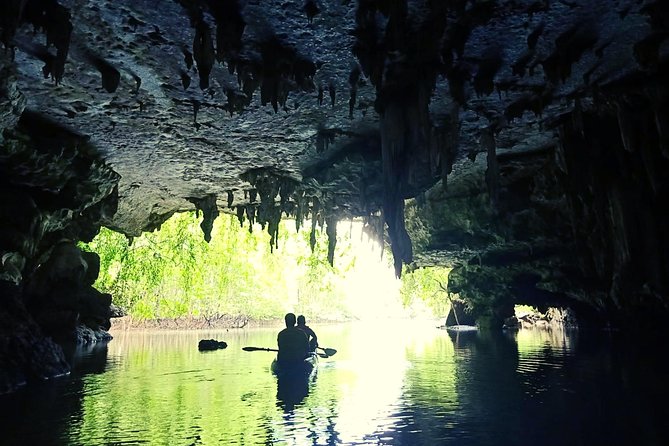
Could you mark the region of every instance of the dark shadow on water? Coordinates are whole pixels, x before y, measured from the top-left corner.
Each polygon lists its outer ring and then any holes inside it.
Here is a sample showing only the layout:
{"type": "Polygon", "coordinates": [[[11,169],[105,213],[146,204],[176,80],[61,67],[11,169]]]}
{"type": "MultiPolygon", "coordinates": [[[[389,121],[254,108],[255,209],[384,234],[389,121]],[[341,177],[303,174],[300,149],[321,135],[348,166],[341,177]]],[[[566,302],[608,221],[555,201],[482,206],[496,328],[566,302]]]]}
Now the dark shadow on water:
{"type": "Polygon", "coordinates": [[[453,343],[455,349],[459,349],[466,348],[472,344],[476,341],[478,335],[478,331],[465,331],[463,332],[448,332],[449,337],[453,343]]]}
{"type": "Polygon", "coordinates": [[[101,374],[108,370],[107,356],[108,354],[107,341],[89,345],[64,345],[63,348],[66,359],[71,366],[71,375],[34,383],[11,394],[0,395],[0,444],[14,444],[12,439],[22,439],[20,444],[67,444],[69,426],[83,417],[82,404],[84,391],[83,376],[91,374],[101,374]],[[40,429],[35,429],[35,420],[39,420],[40,429]]]}
{"type": "Polygon", "coordinates": [[[309,388],[310,382],[315,382],[316,376],[315,373],[313,377],[299,376],[285,376],[277,377],[277,406],[281,408],[285,411],[291,411],[295,409],[295,407],[302,403],[309,393],[309,388]]]}
{"type": "Polygon", "coordinates": [[[71,366],[73,375],[98,374],[104,373],[107,369],[108,342],[98,342],[94,344],[80,345],[71,344],[62,346],[66,359],[71,366]]]}

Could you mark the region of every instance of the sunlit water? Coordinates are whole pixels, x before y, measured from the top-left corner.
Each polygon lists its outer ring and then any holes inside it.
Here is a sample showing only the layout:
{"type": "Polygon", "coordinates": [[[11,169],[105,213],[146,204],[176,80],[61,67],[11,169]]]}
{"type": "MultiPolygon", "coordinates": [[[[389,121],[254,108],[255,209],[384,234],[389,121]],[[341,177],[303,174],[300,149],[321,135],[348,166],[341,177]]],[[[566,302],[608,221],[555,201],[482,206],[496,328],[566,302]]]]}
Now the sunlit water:
{"type": "Polygon", "coordinates": [[[73,374],[0,397],[0,445],[122,445],[133,444],[170,445],[359,445],[669,445],[666,411],[669,377],[658,356],[664,350],[647,347],[648,340],[637,339],[629,343],[607,336],[583,333],[532,331],[494,335],[461,332],[457,337],[428,324],[397,322],[315,326],[322,346],[337,348],[338,354],[322,360],[305,397],[287,401],[277,398],[277,382],[269,368],[274,353],[241,351],[242,346],[275,347],[276,329],[206,332],[115,332],[115,339],[107,345],[75,354],[73,374]],[[211,352],[198,352],[197,341],[206,337],[228,341],[228,349],[211,352]]]}

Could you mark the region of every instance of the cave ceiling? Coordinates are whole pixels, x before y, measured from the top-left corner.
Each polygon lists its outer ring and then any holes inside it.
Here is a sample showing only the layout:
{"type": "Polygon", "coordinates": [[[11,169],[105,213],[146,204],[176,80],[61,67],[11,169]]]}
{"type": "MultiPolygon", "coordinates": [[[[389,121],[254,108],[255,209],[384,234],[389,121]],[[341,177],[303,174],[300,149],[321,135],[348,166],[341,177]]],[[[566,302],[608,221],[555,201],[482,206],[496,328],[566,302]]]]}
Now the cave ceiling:
{"type": "MultiPolygon", "coordinates": [[[[483,138],[493,131],[496,154],[531,152],[556,145],[555,121],[576,107],[589,107],[595,91],[617,88],[626,78],[650,71],[669,54],[666,33],[666,4],[662,1],[563,0],[413,1],[329,0],[57,0],[4,0],[3,43],[13,51],[13,64],[26,111],[39,117],[25,122],[28,129],[42,118],[87,137],[120,176],[118,213],[107,224],[132,236],[155,227],[168,216],[213,197],[220,209],[248,203],[259,188],[258,177],[267,175],[318,196],[340,217],[366,216],[384,209],[391,233],[398,232],[392,201],[414,197],[442,180],[465,178],[467,169],[477,168],[489,149],[483,138]]],[[[406,261],[411,253],[393,252],[406,261]]]]}

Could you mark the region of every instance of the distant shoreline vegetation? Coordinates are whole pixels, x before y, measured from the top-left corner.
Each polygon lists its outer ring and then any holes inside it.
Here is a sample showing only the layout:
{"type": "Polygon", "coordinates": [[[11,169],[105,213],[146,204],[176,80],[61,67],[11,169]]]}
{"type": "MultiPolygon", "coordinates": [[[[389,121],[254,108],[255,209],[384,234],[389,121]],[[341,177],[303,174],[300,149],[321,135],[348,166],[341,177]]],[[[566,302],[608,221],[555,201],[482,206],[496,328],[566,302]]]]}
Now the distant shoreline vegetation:
{"type": "MultiPolygon", "coordinates": [[[[284,326],[284,322],[283,315],[281,318],[261,319],[253,319],[245,316],[219,315],[212,318],[193,317],[189,316],[174,318],[150,319],[137,319],[129,315],[112,319],[112,327],[110,331],[151,330],[230,330],[269,327],[280,327],[284,326]]],[[[355,319],[337,320],[326,320],[314,318],[310,320],[310,324],[327,324],[349,322],[355,319]]]]}
{"type": "MultiPolygon", "coordinates": [[[[294,222],[282,221],[279,231],[278,248],[270,253],[269,234],[256,224],[252,233],[247,227],[240,227],[237,217],[222,213],[214,223],[211,242],[205,241],[194,211],[172,215],[157,231],[145,233],[131,241],[124,235],[103,227],[91,244],[80,243],[81,249],[96,252],[100,257],[100,274],[95,284],[96,289],[112,294],[113,304],[128,316],[112,319],[112,324],[138,327],[182,326],[231,328],[246,323],[279,320],[289,311],[305,314],[310,320],[343,321],[357,319],[361,299],[374,298],[375,286],[371,278],[365,278],[369,289],[352,289],[353,277],[360,274],[363,250],[371,250],[368,245],[362,248],[362,224],[357,225],[359,232],[355,232],[353,223],[341,221],[337,236],[337,245],[333,267],[327,261],[328,241],[324,228],[317,228],[314,252],[310,247],[310,227],[296,232],[294,222]],[[363,297],[353,296],[354,292],[363,293],[363,297]]],[[[442,316],[447,310],[446,300],[435,279],[446,284],[449,270],[428,268],[404,275],[396,296],[383,296],[410,312],[423,311],[429,307],[435,315],[442,316]]],[[[378,248],[373,258],[378,262],[384,262],[391,272],[391,261],[378,248]]]]}
{"type": "Polygon", "coordinates": [[[194,211],[175,215],[165,222],[158,231],[143,234],[129,242],[125,236],[104,227],[90,244],[81,244],[83,249],[97,252],[101,261],[100,275],[94,287],[113,296],[113,303],[136,320],[176,319],[183,317],[211,319],[218,315],[241,315],[253,320],[261,320],[282,317],[288,309],[331,319],[344,319],[350,316],[342,303],[341,292],[336,285],[338,280],[352,265],[345,249],[340,249],[334,268],[327,261],[327,237],[324,231],[317,231],[317,240],[313,254],[309,246],[309,232],[305,230],[296,233],[295,229],[284,225],[279,232],[279,248],[270,253],[269,235],[258,226],[252,233],[241,227],[234,216],[223,214],[214,223],[211,242],[205,242],[194,211]]]}

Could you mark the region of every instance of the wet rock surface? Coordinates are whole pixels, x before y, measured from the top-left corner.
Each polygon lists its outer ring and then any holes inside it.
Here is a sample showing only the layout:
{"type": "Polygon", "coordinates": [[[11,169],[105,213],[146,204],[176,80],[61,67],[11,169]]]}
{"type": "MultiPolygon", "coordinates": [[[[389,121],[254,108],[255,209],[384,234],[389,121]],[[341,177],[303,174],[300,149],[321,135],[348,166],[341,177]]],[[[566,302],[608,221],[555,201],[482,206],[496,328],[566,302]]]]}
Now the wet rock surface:
{"type": "Polygon", "coordinates": [[[2,365],[0,369],[0,394],[12,391],[32,380],[42,380],[69,373],[70,369],[60,345],[56,344],[50,337],[46,336],[25,308],[22,301],[20,290],[14,285],[1,280],[0,287],[2,294],[2,307],[0,311],[0,361],[2,365]]]}
{"type": "Polygon", "coordinates": [[[482,318],[500,326],[513,302],[573,307],[583,321],[653,320],[663,325],[668,291],[666,212],[669,150],[668,13],[664,0],[569,1],[501,0],[404,1],[200,0],[5,0],[0,7],[0,144],[1,279],[33,294],[19,299],[34,320],[44,308],[57,308],[42,325],[70,328],[75,315],[91,329],[103,329],[109,317],[108,296],[95,295],[89,270],[75,265],[96,263],[82,254],[46,295],[37,276],[60,242],[91,239],[102,224],[132,236],[157,228],[176,211],[201,210],[205,238],[219,212],[235,213],[243,226],[258,221],[271,235],[274,249],[280,219],[289,216],[328,232],[332,260],[337,219],[361,217],[390,243],[396,270],[437,264],[455,267],[449,286],[482,318]]]}
{"type": "Polygon", "coordinates": [[[18,385],[32,379],[44,379],[69,372],[69,366],[64,357],[62,347],[55,342],[95,342],[109,338],[111,296],[99,292],[92,286],[98,275],[100,266],[98,254],[81,252],[75,243],[80,240],[91,240],[99,230],[100,222],[114,215],[117,208],[117,185],[119,177],[102,159],[87,138],[41,115],[18,109],[16,125],[4,129],[0,162],[0,282],[1,292],[0,317],[2,328],[0,335],[0,358],[3,364],[0,391],[12,390],[18,385]]]}

